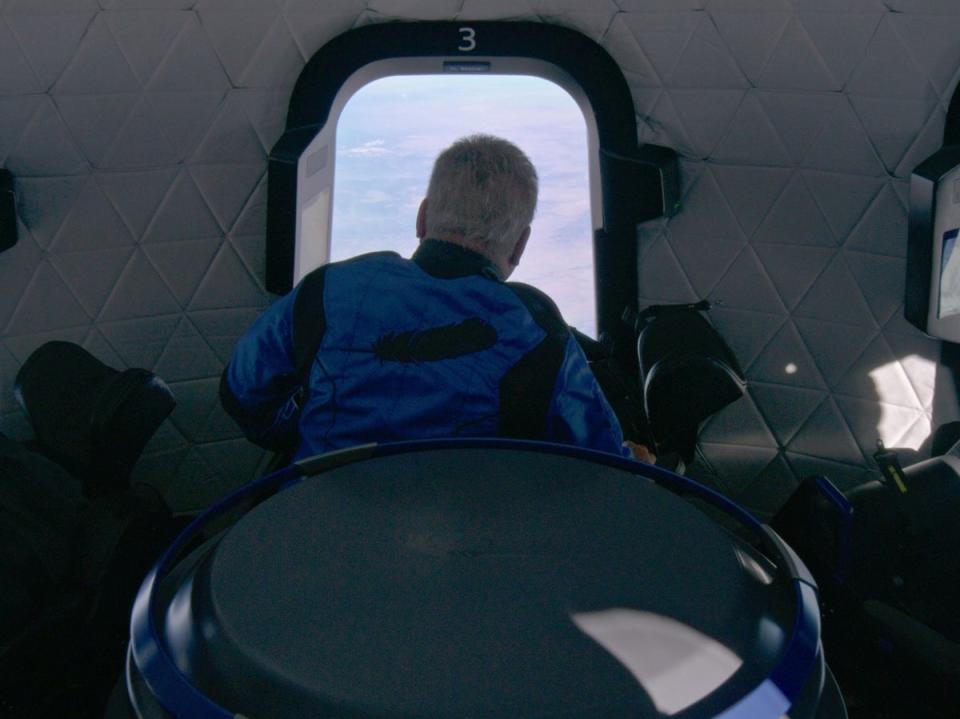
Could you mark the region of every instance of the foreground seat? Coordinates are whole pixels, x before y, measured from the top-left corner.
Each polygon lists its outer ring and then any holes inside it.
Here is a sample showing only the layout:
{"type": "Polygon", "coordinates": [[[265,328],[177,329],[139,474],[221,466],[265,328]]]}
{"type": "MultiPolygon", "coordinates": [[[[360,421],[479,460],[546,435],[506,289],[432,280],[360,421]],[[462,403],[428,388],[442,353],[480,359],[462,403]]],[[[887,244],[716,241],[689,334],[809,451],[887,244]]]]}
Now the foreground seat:
{"type": "Polygon", "coordinates": [[[543,443],[474,439],[362,446],[305,460],[243,488],[201,517],[176,540],[144,582],[134,607],[127,677],[133,712],[142,719],[171,717],[304,716],[381,717],[686,717],[844,719],[845,711],[820,649],[816,588],[805,568],[775,534],[723,497],[666,470],[602,453],[543,443]],[[684,498],[688,496],[725,516],[739,531],[731,534],[684,498]]]}
{"type": "Polygon", "coordinates": [[[165,500],[155,488],[130,481],[130,473],[149,437],[173,408],[173,397],[168,387],[150,372],[138,369],[119,371],[104,365],[78,346],[61,341],[43,345],[25,362],[16,380],[16,396],[34,428],[36,439],[25,444],[0,436],[0,678],[0,716],[61,717],[99,717],[107,693],[120,670],[128,636],[130,606],[142,578],[174,533],[174,523],[165,500]]]}
{"type": "Polygon", "coordinates": [[[634,322],[638,336],[637,347],[645,408],[659,451],[663,453],[677,453],[686,464],[692,460],[699,428],[705,419],[741,397],[746,390],[746,379],[733,352],[703,315],[710,305],[702,302],[695,305],[670,305],[652,306],[639,313],[634,322]]]}
{"type": "Polygon", "coordinates": [[[772,524],[795,548],[817,579],[825,611],[825,643],[840,677],[853,694],[864,697],[869,706],[905,716],[956,717],[960,702],[960,528],[960,443],[944,453],[896,470],[896,479],[873,480],[842,493],[823,477],[808,477],[773,519],[772,524]]]}

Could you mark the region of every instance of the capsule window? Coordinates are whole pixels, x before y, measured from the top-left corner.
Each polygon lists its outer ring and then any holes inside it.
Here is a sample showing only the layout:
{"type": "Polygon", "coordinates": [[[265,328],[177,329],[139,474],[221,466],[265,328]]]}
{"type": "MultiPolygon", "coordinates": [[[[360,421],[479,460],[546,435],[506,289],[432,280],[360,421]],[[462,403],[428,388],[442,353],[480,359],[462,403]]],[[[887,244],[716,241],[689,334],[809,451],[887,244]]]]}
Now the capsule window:
{"type": "Polygon", "coordinates": [[[432,165],[437,154],[459,137],[476,133],[495,134],[516,143],[530,158],[538,171],[540,190],[530,241],[520,265],[510,279],[537,286],[555,300],[568,323],[593,336],[596,331],[592,238],[593,226],[588,158],[588,132],[584,114],[577,102],[560,86],[543,78],[521,75],[454,75],[398,75],[381,78],[363,86],[347,102],[338,118],[332,192],[332,221],[329,239],[329,259],[334,261],[370,251],[393,250],[408,258],[416,248],[415,219],[419,203],[425,195],[432,165]]]}

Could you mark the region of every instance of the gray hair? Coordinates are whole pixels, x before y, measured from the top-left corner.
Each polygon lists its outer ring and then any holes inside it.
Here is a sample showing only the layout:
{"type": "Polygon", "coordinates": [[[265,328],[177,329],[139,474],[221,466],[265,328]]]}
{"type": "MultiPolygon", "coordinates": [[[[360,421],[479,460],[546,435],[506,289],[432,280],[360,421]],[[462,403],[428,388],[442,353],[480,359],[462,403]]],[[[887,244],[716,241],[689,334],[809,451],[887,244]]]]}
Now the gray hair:
{"type": "Polygon", "coordinates": [[[509,250],[533,219],[537,200],[538,182],[536,170],[525,154],[512,143],[494,136],[478,134],[462,138],[441,153],[435,161],[427,193],[426,233],[428,237],[440,238],[457,235],[484,249],[509,250]]]}

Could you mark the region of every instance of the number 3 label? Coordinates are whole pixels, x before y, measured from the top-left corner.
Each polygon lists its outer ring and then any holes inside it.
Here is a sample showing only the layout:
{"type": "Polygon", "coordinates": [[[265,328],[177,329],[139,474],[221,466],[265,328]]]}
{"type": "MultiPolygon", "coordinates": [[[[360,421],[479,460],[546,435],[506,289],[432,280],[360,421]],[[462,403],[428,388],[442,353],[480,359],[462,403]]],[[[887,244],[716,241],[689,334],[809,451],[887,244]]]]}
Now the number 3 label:
{"type": "Polygon", "coordinates": [[[460,27],[459,31],[461,35],[462,44],[458,45],[458,50],[465,52],[469,52],[475,49],[477,44],[475,39],[476,33],[474,29],[470,27],[460,27]]]}

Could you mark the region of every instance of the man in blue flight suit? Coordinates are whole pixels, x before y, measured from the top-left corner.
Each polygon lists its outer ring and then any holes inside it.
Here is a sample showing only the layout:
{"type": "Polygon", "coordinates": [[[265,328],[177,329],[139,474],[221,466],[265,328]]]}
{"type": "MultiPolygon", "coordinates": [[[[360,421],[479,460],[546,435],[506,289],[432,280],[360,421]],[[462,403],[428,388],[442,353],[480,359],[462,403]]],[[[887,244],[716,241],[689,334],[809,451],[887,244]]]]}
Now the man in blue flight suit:
{"type": "Polygon", "coordinates": [[[551,299],[531,286],[505,282],[519,262],[528,241],[538,193],[537,173],[528,158],[515,145],[493,136],[477,135],[461,139],[438,156],[415,224],[420,246],[409,261],[392,252],[373,253],[318,268],[267,310],[241,338],[221,380],[221,402],[250,439],[266,448],[292,453],[294,459],[362,443],[450,437],[512,437],[564,443],[654,461],[642,445],[624,446],[621,428],[575,340],[551,299]]]}

